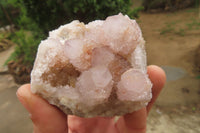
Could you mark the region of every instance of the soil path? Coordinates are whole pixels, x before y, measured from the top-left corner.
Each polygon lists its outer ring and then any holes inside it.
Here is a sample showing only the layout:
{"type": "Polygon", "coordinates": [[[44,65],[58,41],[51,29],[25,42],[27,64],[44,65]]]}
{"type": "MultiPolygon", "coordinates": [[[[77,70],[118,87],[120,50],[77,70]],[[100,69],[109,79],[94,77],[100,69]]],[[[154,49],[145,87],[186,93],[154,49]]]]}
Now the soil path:
{"type": "Polygon", "coordinates": [[[186,9],[172,13],[162,13],[152,14],[142,13],[138,21],[142,29],[144,37],[146,41],[146,47],[148,58],[148,64],[155,64],[161,66],[165,70],[167,77],[167,82],[156,103],[156,105],[151,112],[148,120],[147,133],[153,133],[200,133],[200,126],[199,128],[200,121],[200,80],[196,77],[200,75],[197,71],[194,61],[195,59],[195,52],[197,48],[200,44],[200,26],[195,26],[195,22],[196,23],[200,24],[200,18],[198,18],[198,10],[192,9],[186,9]]]}
{"type": "Polygon", "coordinates": [[[4,73],[3,72],[7,71],[7,66],[4,65],[6,61],[13,52],[15,47],[16,46],[12,46],[5,51],[0,52],[0,73],[4,73]]]}
{"type": "Polygon", "coordinates": [[[0,124],[0,133],[31,133],[32,131],[32,126],[30,118],[29,120],[29,115],[26,111],[22,106],[18,100],[16,96],[16,92],[19,85],[15,84],[13,79],[11,75],[0,75],[0,124]]]}
{"type": "Polygon", "coordinates": [[[200,18],[198,18],[198,10],[190,9],[186,9],[184,10],[175,12],[175,13],[146,14],[141,14],[140,20],[138,20],[143,32],[146,42],[146,46],[148,58],[148,64],[154,64],[158,65],[162,67],[166,70],[167,78],[169,79],[172,73],[176,77],[178,76],[179,78],[175,80],[168,80],[168,81],[159,99],[158,98],[157,104],[164,106],[182,105],[186,105],[191,103],[195,103],[200,100],[200,94],[199,96],[200,86],[200,81],[197,77],[199,74],[196,69],[195,62],[194,64],[195,58],[195,53],[197,48],[200,44],[200,30],[200,26],[196,28],[192,29],[188,29],[188,25],[192,23],[196,22],[200,24],[200,18]],[[165,34],[161,34],[165,31],[165,34]]]}

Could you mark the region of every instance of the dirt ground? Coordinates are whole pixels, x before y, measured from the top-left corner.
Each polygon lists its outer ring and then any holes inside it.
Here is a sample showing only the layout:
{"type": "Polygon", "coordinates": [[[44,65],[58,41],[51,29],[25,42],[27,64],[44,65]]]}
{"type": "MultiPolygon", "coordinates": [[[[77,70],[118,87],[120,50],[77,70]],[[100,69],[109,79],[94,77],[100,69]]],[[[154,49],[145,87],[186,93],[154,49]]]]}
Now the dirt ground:
{"type": "MultiPolygon", "coordinates": [[[[171,80],[169,79],[160,97],[163,97],[158,99],[158,103],[162,103],[159,105],[167,105],[182,104],[186,105],[192,102],[192,103],[196,101],[200,101],[200,97],[199,93],[200,87],[200,80],[196,78],[199,74],[196,69],[195,62],[194,64],[195,58],[195,51],[200,44],[200,29],[188,30],[187,28],[187,24],[191,23],[192,19],[196,19],[200,24],[200,16],[198,19],[198,10],[190,11],[193,9],[187,9],[173,13],[148,14],[141,14],[139,21],[139,23],[142,29],[144,37],[146,41],[146,46],[148,58],[148,64],[155,64],[160,66],[164,68],[164,69],[169,68],[177,69],[182,71],[181,77],[175,80],[171,80]],[[166,29],[167,23],[177,23],[172,26],[172,30],[162,35],[161,33],[166,29]],[[180,35],[180,33],[176,33],[180,28],[184,30],[184,35],[180,35]]],[[[177,72],[177,70],[173,71],[168,69],[167,76],[170,77],[170,74],[173,74],[177,72]]],[[[176,74],[180,75],[180,72],[176,74]]]]}
{"type": "Polygon", "coordinates": [[[200,23],[200,18],[198,10],[192,9],[187,9],[179,11],[172,13],[162,13],[152,14],[142,13],[138,21],[141,28],[143,32],[144,37],[146,41],[146,46],[148,58],[148,64],[155,64],[161,66],[165,71],[167,75],[167,82],[163,90],[156,103],[155,107],[150,114],[148,121],[148,128],[147,132],[166,133],[196,133],[200,132],[200,107],[199,109],[200,101],[200,81],[197,77],[199,74],[196,69],[195,62],[195,52],[196,48],[200,45],[200,31],[199,27],[192,28],[188,26],[190,26],[196,22],[200,23]]]}
{"type": "MultiPolygon", "coordinates": [[[[147,127],[147,133],[200,133],[200,79],[196,78],[199,75],[194,64],[195,54],[195,50],[200,44],[200,29],[194,28],[195,22],[199,22],[200,18],[198,15],[198,11],[193,9],[186,9],[172,13],[165,13],[153,14],[141,13],[140,17],[137,21],[141,27],[145,39],[148,58],[148,64],[153,64],[161,66],[166,71],[167,77],[167,82],[155,105],[149,115],[147,127]],[[187,26],[192,23],[192,29],[187,26]]],[[[27,133],[32,132],[32,125],[28,114],[16,98],[16,91],[19,86],[15,84],[12,77],[7,74],[0,75],[0,133],[27,133]]],[[[4,54],[14,50],[12,46],[8,51],[3,54],[0,52],[0,66],[2,66],[2,62],[6,59],[9,54],[4,54]]]]}

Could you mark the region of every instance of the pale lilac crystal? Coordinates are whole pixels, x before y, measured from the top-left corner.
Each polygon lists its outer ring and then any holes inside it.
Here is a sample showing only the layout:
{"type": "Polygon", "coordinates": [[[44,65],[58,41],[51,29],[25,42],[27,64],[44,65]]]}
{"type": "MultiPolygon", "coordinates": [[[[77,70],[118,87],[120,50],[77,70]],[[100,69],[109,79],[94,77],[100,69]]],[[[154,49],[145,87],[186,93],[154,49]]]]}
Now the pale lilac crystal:
{"type": "Polygon", "coordinates": [[[125,16],[120,13],[120,14],[108,17],[105,21],[101,20],[97,20],[85,25],[76,20],[53,31],[51,31],[49,37],[39,45],[37,56],[31,75],[31,88],[32,92],[38,94],[47,100],[52,104],[57,106],[67,114],[73,114],[83,117],[106,116],[122,115],[139,109],[147,105],[151,98],[151,89],[152,85],[146,72],[146,55],[144,45],[145,41],[143,39],[141,31],[136,21],[131,19],[127,16],[125,16]]]}
{"type": "Polygon", "coordinates": [[[147,102],[149,98],[151,98],[149,94],[152,91],[148,88],[151,88],[151,83],[147,76],[147,75],[140,71],[135,69],[130,69],[121,75],[121,79],[118,83],[117,88],[118,86],[117,95],[120,100],[134,101],[138,101],[145,100],[146,98],[147,102]]]}
{"type": "Polygon", "coordinates": [[[86,55],[83,50],[84,46],[84,42],[82,40],[78,39],[70,39],[72,40],[67,40],[65,43],[65,47],[64,51],[66,58],[67,56],[71,64],[77,68],[79,70],[85,70],[90,66],[90,62],[88,62],[88,58],[90,58],[90,54],[89,56],[86,52],[86,55]]]}
{"type": "Polygon", "coordinates": [[[113,85],[112,76],[107,68],[103,66],[99,66],[92,68],[87,71],[84,71],[78,79],[77,84],[78,87],[82,97],[83,97],[83,100],[86,100],[85,104],[90,105],[94,105],[99,103],[107,99],[109,96],[111,92],[113,85]]]}
{"type": "Polygon", "coordinates": [[[107,66],[108,66],[111,61],[114,60],[114,55],[108,48],[102,47],[104,48],[97,48],[93,49],[92,56],[92,66],[102,65],[107,66]]]}
{"type": "Polygon", "coordinates": [[[123,14],[119,14],[119,15],[108,17],[103,25],[105,40],[106,45],[110,46],[112,50],[116,52],[116,53],[120,53],[126,55],[131,52],[137,46],[138,42],[141,38],[141,31],[138,26],[136,22],[133,20],[129,20],[131,19],[126,16],[121,15],[123,14]]]}

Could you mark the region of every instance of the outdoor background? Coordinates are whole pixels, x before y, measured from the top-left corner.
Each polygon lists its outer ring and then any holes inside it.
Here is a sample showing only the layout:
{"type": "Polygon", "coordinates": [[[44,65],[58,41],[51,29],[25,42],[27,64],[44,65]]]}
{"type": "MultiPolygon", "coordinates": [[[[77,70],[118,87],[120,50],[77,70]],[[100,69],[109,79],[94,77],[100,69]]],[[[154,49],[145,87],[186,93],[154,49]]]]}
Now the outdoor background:
{"type": "Polygon", "coordinates": [[[107,16],[117,14],[120,12],[127,14],[138,22],[142,30],[144,38],[146,41],[146,46],[148,65],[152,64],[160,66],[165,70],[167,77],[167,81],[164,88],[159,97],[148,118],[147,133],[200,133],[200,4],[199,0],[46,0],[44,3],[39,0],[0,0],[0,133],[32,133],[32,125],[28,114],[19,102],[16,96],[17,88],[22,84],[30,82],[30,74],[37,50],[38,45],[40,41],[48,36],[48,31],[55,29],[61,25],[77,19],[86,23],[96,19],[105,19],[107,16]]]}

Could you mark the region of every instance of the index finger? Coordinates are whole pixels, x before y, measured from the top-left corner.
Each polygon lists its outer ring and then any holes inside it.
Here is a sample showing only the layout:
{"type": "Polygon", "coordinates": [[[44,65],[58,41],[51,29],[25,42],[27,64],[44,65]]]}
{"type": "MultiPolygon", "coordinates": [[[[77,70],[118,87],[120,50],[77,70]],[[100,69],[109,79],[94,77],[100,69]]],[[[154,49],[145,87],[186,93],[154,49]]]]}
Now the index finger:
{"type": "Polygon", "coordinates": [[[164,71],[159,67],[154,65],[152,65],[148,67],[148,72],[147,72],[151,81],[153,85],[152,90],[152,98],[150,102],[148,103],[147,108],[147,112],[148,114],[150,110],[155,102],[161,91],[164,85],[166,80],[166,76],[164,71]]]}
{"type": "Polygon", "coordinates": [[[120,118],[116,124],[118,129],[121,131],[125,131],[127,133],[145,133],[146,131],[146,122],[147,114],[151,108],[153,104],[158,96],[161,90],[164,85],[166,77],[164,72],[160,67],[152,65],[148,67],[148,71],[149,77],[151,81],[153,84],[152,93],[153,97],[152,99],[146,108],[142,108],[141,110],[133,112],[134,113],[127,114],[120,118]]]}

